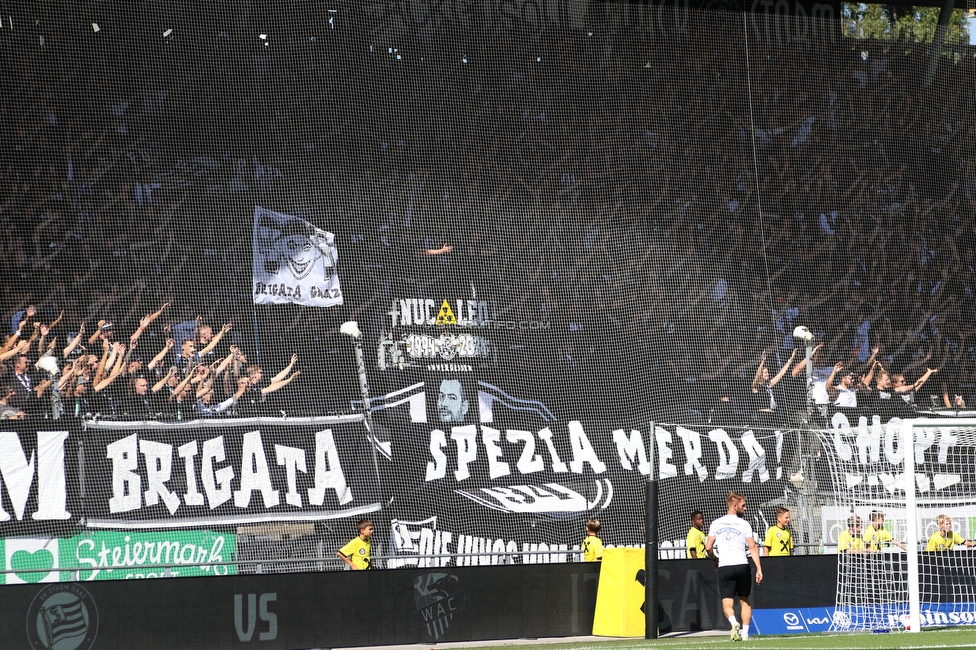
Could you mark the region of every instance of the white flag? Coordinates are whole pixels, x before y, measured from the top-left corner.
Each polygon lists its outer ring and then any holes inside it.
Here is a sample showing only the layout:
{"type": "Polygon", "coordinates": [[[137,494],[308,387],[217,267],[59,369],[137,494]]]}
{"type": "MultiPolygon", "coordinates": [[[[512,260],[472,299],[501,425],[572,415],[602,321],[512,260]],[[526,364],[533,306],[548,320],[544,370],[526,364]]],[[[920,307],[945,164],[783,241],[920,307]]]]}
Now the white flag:
{"type": "Polygon", "coordinates": [[[274,212],[256,206],[254,216],[253,255],[253,300],[255,304],[276,304],[291,303],[321,307],[341,305],[343,301],[337,270],[337,251],[332,233],[321,230],[301,218],[274,212]]]}

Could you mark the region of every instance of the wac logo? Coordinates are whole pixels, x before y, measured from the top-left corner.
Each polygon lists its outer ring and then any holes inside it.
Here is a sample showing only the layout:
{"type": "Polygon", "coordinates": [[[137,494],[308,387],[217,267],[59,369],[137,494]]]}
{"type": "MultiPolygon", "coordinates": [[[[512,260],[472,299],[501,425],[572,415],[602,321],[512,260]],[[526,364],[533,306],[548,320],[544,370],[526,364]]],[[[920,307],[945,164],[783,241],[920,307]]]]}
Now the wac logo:
{"type": "Polygon", "coordinates": [[[413,617],[413,629],[423,627],[431,640],[435,642],[441,639],[447,632],[455,615],[464,607],[465,592],[460,589],[458,576],[440,571],[420,576],[414,580],[415,611],[413,617]]]}
{"type": "Polygon", "coordinates": [[[85,588],[73,583],[67,584],[52,584],[39,591],[33,600],[29,609],[26,623],[28,640],[34,650],[90,650],[93,646],[97,635],[99,624],[98,612],[94,601],[85,588]]]}

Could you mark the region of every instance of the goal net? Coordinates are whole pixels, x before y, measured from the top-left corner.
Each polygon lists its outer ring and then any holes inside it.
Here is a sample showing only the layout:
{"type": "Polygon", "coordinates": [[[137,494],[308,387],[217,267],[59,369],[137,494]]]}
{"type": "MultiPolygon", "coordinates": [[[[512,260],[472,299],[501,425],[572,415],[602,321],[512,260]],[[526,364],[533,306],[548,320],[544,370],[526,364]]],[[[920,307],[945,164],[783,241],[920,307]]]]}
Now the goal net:
{"type": "Polygon", "coordinates": [[[972,550],[972,537],[976,535],[976,419],[892,420],[886,424],[862,418],[856,428],[839,426],[819,433],[837,488],[837,499],[832,518],[825,507],[824,519],[833,519],[828,539],[837,545],[838,563],[836,605],[832,630],[854,630],[907,628],[915,632],[922,626],[964,624],[976,621],[976,554],[972,550]],[[914,453],[906,454],[912,439],[914,453]]]}

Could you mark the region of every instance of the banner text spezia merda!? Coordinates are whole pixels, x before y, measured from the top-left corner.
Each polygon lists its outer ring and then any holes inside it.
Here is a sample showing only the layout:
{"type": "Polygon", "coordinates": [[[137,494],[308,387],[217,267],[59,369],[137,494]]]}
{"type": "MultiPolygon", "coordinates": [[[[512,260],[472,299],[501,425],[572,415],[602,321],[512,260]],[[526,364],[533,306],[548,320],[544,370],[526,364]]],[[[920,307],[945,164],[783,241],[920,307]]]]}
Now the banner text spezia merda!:
{"type": "Polygon", "coordinates": [[[469,552],[470,547],[488,545],[502,551],[523,550],[523,544],[543,543],[570,550],[581,538],[583,522],[596,516],[608,524],[605,541],[620,544],[640,542],[645,486],[654,456],[655,476],[662,479],[671,498],[662,511],[662,537],[671,538],[687,527],[685,510],[723,503],[725,492],[735,489],[762,500],[783,494],[786,473],[783,468],[785,440],[793,447],[791,432],[759,434],[750,430],[715,429],[700,431],[666,425],[649,429],[596,421],[550,422],[539,428],[515,417],[507,424],[497,416],[493,422],[452,426],[417,423],[399,428],[393,439],[393,457],[401,480],[413,486],[409,500],[400,500],[395,513],[394,544],[404,551],[420,552],[422,540],[440,541],[439,552],[469,552]]]}

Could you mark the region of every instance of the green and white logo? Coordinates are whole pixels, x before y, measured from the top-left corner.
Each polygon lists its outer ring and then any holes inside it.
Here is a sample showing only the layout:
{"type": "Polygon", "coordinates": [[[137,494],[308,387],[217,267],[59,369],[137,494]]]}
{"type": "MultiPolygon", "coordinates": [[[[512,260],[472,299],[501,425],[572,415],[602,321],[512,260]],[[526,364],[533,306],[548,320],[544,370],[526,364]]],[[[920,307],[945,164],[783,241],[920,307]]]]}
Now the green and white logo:
{"type": "Polygon", "coordinates": [[[59,565],[59,540],[55,539],[33,538],[14,538],[0,541],[5,564],[4,568],[16,572],[4,574],[6,584],[43,583],[58,582],[59,576],[56,570],[59,565]]]}
{"type": "Polygon", "coordinates": [[[4,568],[13,572],[0,575],[0,583],[13,584],[47,582],[206,576],[236,574],[238,567],[221,563],[233,561],[236,555],[236,534],[205,531],[127,532],[113,531],[93,531],[68,538],[10,538],[0,541],[0,554],[4,559],[4,568]]]}

